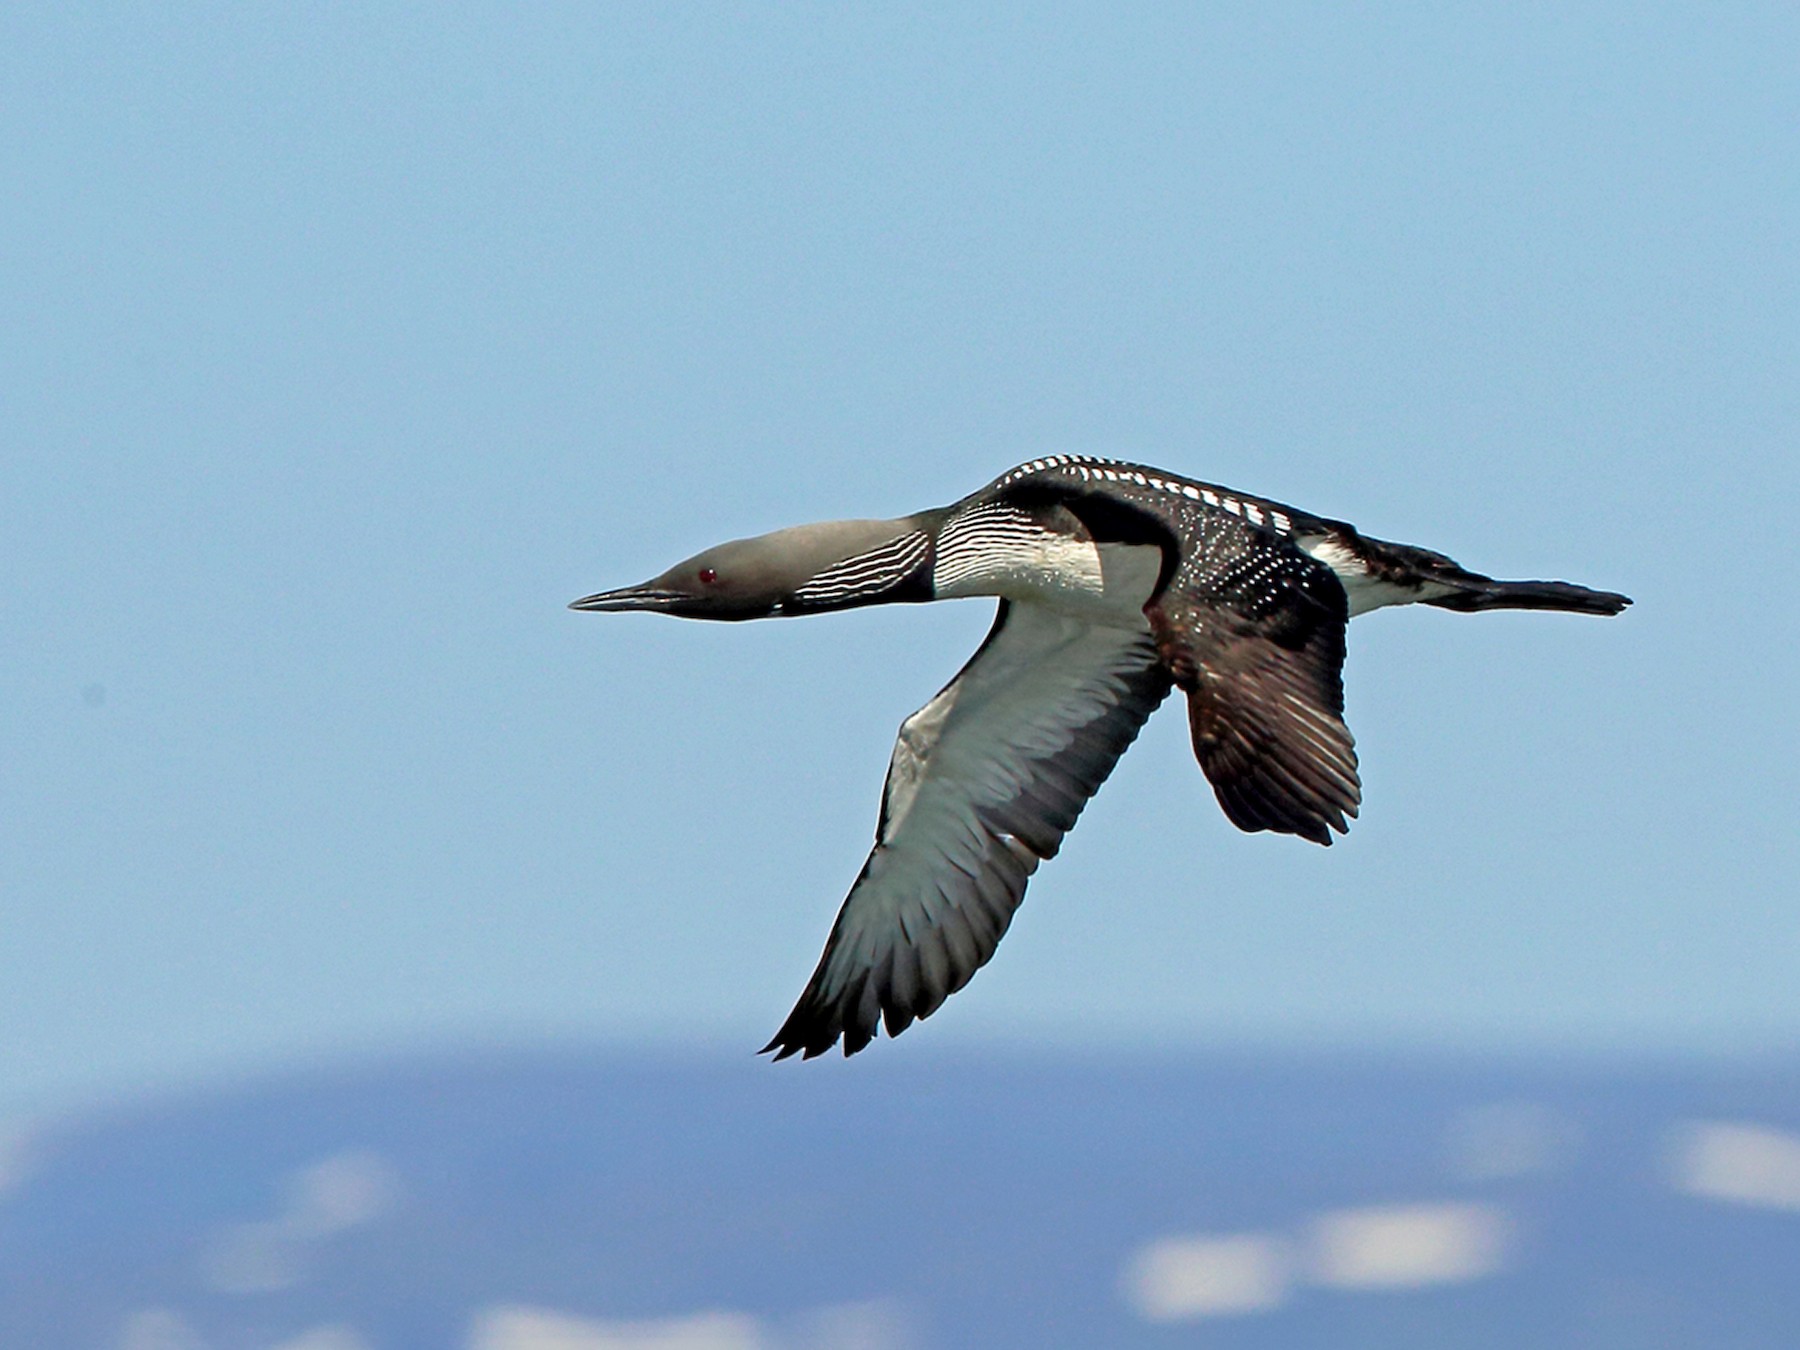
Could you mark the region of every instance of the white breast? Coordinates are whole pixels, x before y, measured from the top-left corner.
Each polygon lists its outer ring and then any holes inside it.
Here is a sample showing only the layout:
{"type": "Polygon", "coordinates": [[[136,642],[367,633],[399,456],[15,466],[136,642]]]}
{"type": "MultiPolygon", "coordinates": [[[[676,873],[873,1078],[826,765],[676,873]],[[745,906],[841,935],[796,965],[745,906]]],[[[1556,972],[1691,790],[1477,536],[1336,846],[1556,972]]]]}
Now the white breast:
{"type": "Polygon", "coordinates": [[[939,537],[932,584],[937,597],[996,596],[1039,605],[1091,622],[1136,628],[1146,624],[1141,610],[1150,597],[1161,569],[1161,551],[1153,546],[1101,544],[1046,530],[1030,513],[999,504],[973,508],[948,524],[939,537]]]}

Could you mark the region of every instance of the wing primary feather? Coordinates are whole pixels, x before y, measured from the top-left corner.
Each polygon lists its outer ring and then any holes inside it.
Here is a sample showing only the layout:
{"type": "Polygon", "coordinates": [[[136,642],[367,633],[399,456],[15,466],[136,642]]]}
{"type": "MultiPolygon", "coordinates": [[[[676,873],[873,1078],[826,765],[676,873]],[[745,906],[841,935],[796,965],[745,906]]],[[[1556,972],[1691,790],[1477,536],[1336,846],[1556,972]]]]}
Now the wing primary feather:
{"type": "Polygon", "coordinates": [[[988,637],[958,675],[900,727],[883,797],[875,847],[839,912],[829,940],[807,987],[764,1052],[810,1058],[841,1042],[845,1055],[856,1054],[883,1028],[891,1036],[930,1016],[986,963],[1007,931],[1037,864],[1057,852],[1065,834],[1172,684],[1149,631],[1091,625],[1037,606],[1001,602],[988,637]]]}

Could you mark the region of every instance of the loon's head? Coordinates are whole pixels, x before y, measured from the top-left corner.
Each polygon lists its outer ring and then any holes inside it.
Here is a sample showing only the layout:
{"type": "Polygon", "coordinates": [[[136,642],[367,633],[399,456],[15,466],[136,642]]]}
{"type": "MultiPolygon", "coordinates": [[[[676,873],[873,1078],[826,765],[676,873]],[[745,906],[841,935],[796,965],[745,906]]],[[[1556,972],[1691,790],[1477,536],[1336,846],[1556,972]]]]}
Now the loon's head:
{"type": "Polygon", "coordinates": [[[590,595],[571,603],[570,609],[599,612],[652,611],[693,618],[736,620],[805,613],[893,601],[930,599],[929,570],[930,536],[923,516],[894,520],[852,520],[800,526],[718,545],[687,559],[646,583],[590,595]]]}

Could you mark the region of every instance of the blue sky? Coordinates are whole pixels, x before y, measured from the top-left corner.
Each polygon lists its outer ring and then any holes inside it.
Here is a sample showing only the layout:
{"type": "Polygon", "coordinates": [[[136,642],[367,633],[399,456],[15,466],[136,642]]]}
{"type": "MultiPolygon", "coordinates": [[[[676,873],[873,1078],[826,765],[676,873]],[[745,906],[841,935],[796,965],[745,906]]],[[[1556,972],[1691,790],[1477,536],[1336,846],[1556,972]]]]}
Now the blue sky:
{"type": "Polygon", "coordinates": [[[981,1044],[1140,1046],[1250,1040],[1644,1051],[1786,1047],[1800,1038],[1791,533],[1800,513],[1799,20],[1791,6],[793,7],[9,7],[0,21],[0,558],[0,895],[0,1105],[33,1106],[348,1053],[543,1035],[753,1050],[785,1014],[867,849],[893,729],[958,667],[990,619],[985,601],[733,627],[567,613],[568,599],[650,575],[707,544],[813,518],[896,514],[953,500],[1017,461],[1058,450],[1118,453],[1344,518],[1500,575],[1560,577],[1635,595],[1623,619],[1389,611],[1354,625],[1346,688],[1367,784],[1363,820],[1332,850],[1230,829],[1192,762],[1178,709],[1157,716],[1034,890],[994,964],[930,1023],[872,1056],[981,1044]]]}

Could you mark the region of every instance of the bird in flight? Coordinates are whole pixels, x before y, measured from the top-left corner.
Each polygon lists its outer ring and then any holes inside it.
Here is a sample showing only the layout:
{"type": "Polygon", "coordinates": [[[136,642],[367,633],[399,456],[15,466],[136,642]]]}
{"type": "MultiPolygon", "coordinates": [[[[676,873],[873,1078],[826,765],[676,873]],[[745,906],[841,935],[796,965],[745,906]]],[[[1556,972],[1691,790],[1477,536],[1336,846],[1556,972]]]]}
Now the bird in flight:
{"type": "Polygon", "coordinates": [[[946,687],[901,724],[882,796],[875,846],[841,908],[810,983],[764,1053],[816,1057],[841,1041],[846,1056],[933,1013],[993,955],[1040,861],[1053,857],[1083,808],[1172,687],[1185,692],[1195,755],[1228,818],[1242,830],[1286,832],[1324,845],[1356,815],[1362,798],[1352,737],[1343,721],[1342,669],[1347,619],[1385,605],[1420,603],[1461,611],[1514,608],[1612,615],[1631,603],[1625,596],[1555,581],[1496,581],[1425,549],[1370,539],[1345,523],[1136,463],[1060,454],[1024,463],[953,505],[891,520],[852,520],[801,526],[710,548],[647,582],[575,600],[576,611],[648,611],[699,619],[742,620],[971,596],[998,597],[996,621],[976,652],[946,687]]]}

